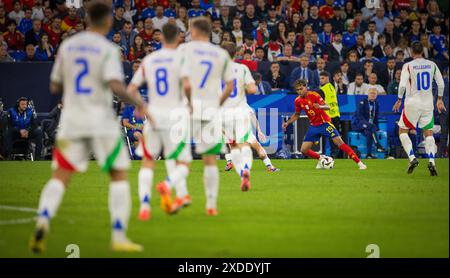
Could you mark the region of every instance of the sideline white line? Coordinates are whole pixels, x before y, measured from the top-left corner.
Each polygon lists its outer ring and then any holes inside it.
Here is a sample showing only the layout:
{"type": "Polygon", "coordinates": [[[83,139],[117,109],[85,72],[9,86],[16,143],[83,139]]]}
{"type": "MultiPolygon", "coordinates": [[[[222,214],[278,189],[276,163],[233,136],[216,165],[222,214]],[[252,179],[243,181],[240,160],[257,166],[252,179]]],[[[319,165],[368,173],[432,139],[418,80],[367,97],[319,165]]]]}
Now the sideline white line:
{"type": "Polygon", "coordinates": [[[0,210],[10,210],[26,212],[31,212],[36,213],[37,211],[38,210],[34,208],[22,207],[14,206],[0,205],[0,210]]]}
{"type": "Polygon", "coordinates": [[[23,218],[8,220],[0,220],[0,226],[3,225],[10,225],[23,224],[27,224],[35,221],[35,217],[30,217],[32,218],[23,218]]]}

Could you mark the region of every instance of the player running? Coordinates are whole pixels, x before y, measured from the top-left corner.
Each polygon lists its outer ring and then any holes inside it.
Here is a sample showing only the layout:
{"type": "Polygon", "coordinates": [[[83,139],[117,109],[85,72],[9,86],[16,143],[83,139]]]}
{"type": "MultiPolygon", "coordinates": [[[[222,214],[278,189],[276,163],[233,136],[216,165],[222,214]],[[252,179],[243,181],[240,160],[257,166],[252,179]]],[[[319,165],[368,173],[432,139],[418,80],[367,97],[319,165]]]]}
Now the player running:
{"type": "Polygon", "coordinates": [[[307,89],[307,82],[304,80],[297,80],[293,86],[299,95],[295,100],[295,113],[288,121],[283,123],[282,127],[284,131],[288,125],[296,121],[299,117],[302,110],[306,113],[310,121],[310,125],[301,147],[301,152],[305,155],[318,160],[322,157],[311,149],[312,145],[319,140],[321,136],[331,137],[333,142],[337,146],[358,164],[360,170],[364,170],[368,168],[358,157],[354,152],[342,139],[339,133],[331,123],[330,117],[326,113],[325,111],[331,108],[325,103],[323,99],[318,93],[309,91],[307,89]]]}
{"type": "Polygon", "coordinates": [[[65,107],[62,113],[55,147],[53,152],[52,177],[47,183],[41,193],[38,210],[38,214],[35,233],[29,243],[33,252],[42,252],[45,248],[45,240],[49,231],[50,219],[55,216],[71,177],[74,171],[85,172],[92,152],[104,172],[109,174],[111,178],[109,190],[109,206],[112,224],[112,250],[117,251],[142,251],[142,246],[131,242],[126,236],[126,232],[131,208],[131,200],[126,171],[130,164],[127,152],[123,145],[123,140],[119,126],[112,107],[113,97],[111,91],[123,100],[136,106],[139,113],[145,113],[145,105],[139,95],[133,96],[127,94],[124,79],[119,49],[105,38],[112,26],[112,12],[109,6],[101,2],[95,2],[90,5],[88,11],[90,22],[90,27],[89,31],[82,32],[64,41],[60,47],[51,75],[50,91],[53,95],[63,92],[63,102],[65,107]]]}
{"type": "MultiPolygon", "coordinates": [[[[281,169],[274,167],[272,163],[265,150],[260,144],[252,130],[249,136],[247,141],[250,145],[256,152],[258,156],[263,162],[268,172],[277,172],[281,169]]],[[[251,121],[252,127],[256,129],[259,139],[264,143],[266,140],[266,138],[260,127],[259,123],[256,117],[255,113],[251,107],[246,103],[246,107],[251,121]]],[[[225,171],[229,171],[233,168],[233,164],[232,160],[231,153],[226,153],[225,158],[227,163],[225,167],[225,171]]]]}
{"type": "Polygon", "coordinates": [[[154,122],[152,126],[146,123],[144,128],[143,139],[137,150],[143,157],[139,174],[139,197],[141,204],[139,212],[139,220],[146,221],[151,217],[151,187],[153,180],[155,160],[163,150],[166,160],[176,160],[176,167],[170,171],[166,179],[158,184],[157,189],[161,195],[161,208],[168,213],[173,213],[183,206],[183,198],[190,199],[188,195],[176,200],[176,205],[172,204],[171,189],[186,178],[189,172],[189,164],[192,159],[190,149],[190,145],[186,143],[188,139],[189,111],[185,101],[185,96],[180,85],[181,78],[180,73],[181,58],[177,50],[179,30],[175,24],[165,24],[162,29],[163,39],[163,48],[145,57],[134,75],[128,88],[129,93],[138,94],[138,88],[147,83],[149,99],[148,111],[154,122]]]}
{"type": "Polygon", "coordinates": [[[408,135],[410,129],[415,130],[417,125],[422,129],[425,137],[425,150],[429,160],[428,166],[431,176],[437,176],[435,161],[436,146],[432,130],[434,123],[433,111],[434,111],[432,88],[433,79],[435,80],[438,88],[437,109],[441,112],[446,110],[442,99],[445,85],[440,71],[435,63],[422,57],[423,49],[422,43],[414,42],[411,47],[414,60],[404,64],[402,70],[398,93],[398,99],[393,108],[396,113],[400,110],[403,97],[405,95],[404,107],[398,124],[399,128],[399,138],[406,153],[408,154],[409,162],[407,173],[410,175],[419,164],[419,162],[414,155],[411,141],[408,135]]]}
{"type": "MultiPolygon", "coordinates": [[[[223,121],[223,131],[226,142],[230,148],[230,153],[237,173],[241,179],[241,191],[247,191],[250,189],[250,172],[253,160],[253,154],[248,141],[249,137],[252,132],[251,121],[247,111],[246,94],[254,94],[257,90],[254,80],[248,67],[242,64],[231,62],[231,66],[234,73],[234,89],[227,100],[224,102],[222,111],[223,121]]],[[[233,60],[236,53],[236,45],[231,42],[225,42],[222,46],[229,54],[233,60]]]]}
{"type": "Polygon", "coordinates": [[[216,155],[220,153],[223,142],[220,109],[222,105],[228,98],[233,90],[233,84],[234,76],[232,68],[232,62],[227,52],[223,49],[209,42],[212,27],[209,19],[203,17],[199,17],[191,21],[191,42],[180,45],[180,52],[182,53],[183,61],[181,69],[181,73],[183,80],[183,86],[187,96],[192,106],[192,112],[193,136],[196,152],[201,155],[205,166],[203,175],[205,185],[206,201],[206,210],[208,215],[217,215],[217,201],[219,185],[219,175],[216,163],[216,155]],[[221,95],[217,92],[221,87],[222,80],[226,83],[221,95]]]}

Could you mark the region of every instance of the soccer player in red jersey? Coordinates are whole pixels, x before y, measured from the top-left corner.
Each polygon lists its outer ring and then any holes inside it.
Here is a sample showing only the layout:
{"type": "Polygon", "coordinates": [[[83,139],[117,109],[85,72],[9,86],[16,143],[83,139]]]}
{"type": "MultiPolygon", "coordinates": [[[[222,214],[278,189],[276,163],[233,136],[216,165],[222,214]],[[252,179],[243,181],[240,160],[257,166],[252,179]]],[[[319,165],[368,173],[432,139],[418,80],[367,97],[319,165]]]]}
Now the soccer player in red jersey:
{"type": "Polygon", "coordinates": [[[354,152],[342,139],[339,133],[332,123],[330,117],[326,114],[325,110],[329,110],[330,108],[324,101],[322,97],[318,93],[309,91],[307,89],[307,82],[304,80],[297,80],[294,85],[294,87],[299,96],[295,101],[295,114],[286,122],[282,126],[284,131],[288,125],[296,121],[299,117],[302,110],[305,111],[309,119],[311,125],[309,127],[301,148],[303,154],[315,159],[320,159],[320,155],[312,150],[311,149],[314,143],[318,141],[321,136],[331,137],[333,142],[337,146],[358,164],[360,170],[364,170],[368,168],[362,162],[354,152]]]}

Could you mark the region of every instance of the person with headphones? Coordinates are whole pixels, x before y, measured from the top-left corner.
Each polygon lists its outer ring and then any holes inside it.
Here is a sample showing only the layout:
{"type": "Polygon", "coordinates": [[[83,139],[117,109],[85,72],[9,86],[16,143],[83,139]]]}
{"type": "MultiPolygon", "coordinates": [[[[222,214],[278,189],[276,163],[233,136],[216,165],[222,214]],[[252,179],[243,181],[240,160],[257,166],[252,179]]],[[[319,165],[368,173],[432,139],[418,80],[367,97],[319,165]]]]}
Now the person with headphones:
{"type": "Polygon", "coordinates": [[[33,113],[33,109],[28,105],[29,103],[28,99],[24,97],[20,97],[17,101],[15,106],[8,110],[9,114],[8,128],[6,132],[5,141],[5,146],[7,159],[11,159],[12,146],[14,141],[20,139],[30,140],[34,140],[36,145],[35,154],[35,159],[39,161],[42,157],[42,140],[43,136],[42,129],[38,125],[35,114],[33,113]]]}

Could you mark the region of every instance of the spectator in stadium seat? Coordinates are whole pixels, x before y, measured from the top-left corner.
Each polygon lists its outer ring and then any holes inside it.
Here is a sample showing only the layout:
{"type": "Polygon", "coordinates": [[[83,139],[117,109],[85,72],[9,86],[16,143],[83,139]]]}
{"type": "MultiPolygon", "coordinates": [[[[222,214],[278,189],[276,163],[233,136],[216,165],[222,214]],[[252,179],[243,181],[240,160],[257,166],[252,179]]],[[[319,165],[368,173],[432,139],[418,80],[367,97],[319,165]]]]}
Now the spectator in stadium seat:
{"type": "Polygon", "coordinates": [[[368,76],[368,88],[375,88],[377,91],[378,95],[382,94],[386,94],[386,93],[385,89],[381,85],[376,82],[378,81],[377,74],[374,72],[368,76]]]}
{"type": "Polygon", "coordinates": [[[429,37],[429,41],[433,48],[433,57],[438,60],[448,60],[449,58],[448,49],[446,46],[446,40],[445,36],[441,34],[441,26],[437,24],[436,23],[433,27],[433,32],[429,37]]]}
{"type": "Polygon", "coordinates": [[[301,55],[300,57],[307,57],[309,62],[312,63],[316,62],[316,58],[314,54],[314,47],[312,42],[308,42],[306,43],[305,44],[304,51],[301,55]]]}
{"type": "Polygon", "coordinates": [[[63,109],[63,105],[61,100],[59,100],[57,105],[52,109],[48,115],[48,119],[52,120],[48,124],[43,126],[43,131],[48,135],[49,139],[49,140],[48,144],[52,145],[55,143],[57,128],[59,124],[60,117],[62,109],[63,109]]]}
{"type": "Polygon", "coordinates": [[[68,9],[68,14],[63,20],[61,25],[61,29],[65,32],[73,28],[75,28],[76,24],[78,23],[80,19],[77,15],[76,9],[72,7],[68,9]]]}
{"type": "Polygon", "coordinates": [[[270,39],[268,43],[267,43],[263,46],[267,54],[268,61],[276,61],[276,57],[282,53],[283,45],[277,40],[277,36],[273,31],[270,35],[270,39]]]}
{"type": "MultiPolygon", "coordinates": [[[[393,32],[397,34],[406,34],[408,31],[408,27],[403,25],[402,20],[398,17],[397,16],[394,20],[394,27],[393,32]]],[[[400,38],[402,37],[401,35],[400,38]]]]}
{"type": "Polygon", "coordinates": [[[378,59],[380,60],[381,58],[385,56],[384,49],[387,44],[386,43],[386,39],[383,34],[380,34],[378,37],[378,45],[376,45],[373,49],[374,52],[373,55],[374,56],[378,59]]]}
{"type": "Polygon", "coordinates": [[[289,44],[285,44],[283,48],[283,52],[276,57],[276,61],[279,62],[299,62],[300,60],[298,56],[293,55],[293,50],[291,45],[289,44]]]}
{"type": "Polygon", "coordinates": [[[253,37],[253,35],[249,34],[245,34],[244,37],[244,43],[242,46],[244,51],[249,51],[252,53],[252,57],[254,57],[255,52],[256,48],[257,47],[256,42],[253,37]]]}
{"type": "Polygon", "coordinates": [[[153,22],[152,18],[146,18],[144,21],[144,29],[140,32],[138,33],[141,38],[146,42],[148,43],[149,42],[153,39],[153,33],[154,31],[153,26],[153,22]]]}
{"type": "Polygon", "coordinates": [[[352,130],[360,132],[364,134],[366,138],[367,154],[367,158],[372,158],[372,147],[374,142],[376,143],[377,151],[382,152],[384,151],[383,147],[379,144],[376,134],[378,129],[379,113],[379,104],[377,100],[377,92],[375,88],[370,88],[367,93],[368,97],[360,101],[357,107],[357,110],[351,124],[352,130]]]}
{"type": "Polygon", "coordinates": [[[162,35],[161,31],[159,29],[155,29],[153,33],[152,41],[149,43],[152,47],[153,51],[154,51],[158,50],[162,48],[162,40],[161,42],[162,35]]]}
{"type": "Polygon", "coordinates": [[[325,22],[323,28],[323,32],[318,33],[318,38],[320,43],[326,47],[331,44],[334,40],[334,35],[332,31],[333,29],[333,27],[330,22],[325,22]]]}
{"type": "Polygon", "coordinates": [[[334,17],[329,20],[329,21],[333,27],[334,33],[339,32],[342,34],[345,30],[345,19],[346,19],[344,11],[339,8],[340,7],[335,7],[334,10],[334,17]]]}
{"type": "Polygon", "coordinates": [[[43,30],[48,34],[49,38],[49,42],[55,50],[59,45],[61,40],[62,31],[61,28],[61,22],[62,22],[61,18],[57,17],[55,17],[49,25],[45,25],[43,26],[43,30]]]}
{"type": "Polygon", "coordinates": [[[354,21],[352,20],[348,20],[346,24],[348,30],[343,33],[343,43],[348,49],[354,47],[352,46],[356,45],[357,39],[358,34],[355,32],[354,21]]]}
{"type": "Polygon", "coordinates": [[[277,25],[276,28],[277,29],[272,32],[275,32],[277,35],[277,40],[283,45],[288,42],[288,31],[286,23],[284,21],[280,21],[277,25]]]}
{"type": "Polygon", "coordinates": [[[412,54],[411,49],[408,45],[408,41],[407,38],[403,37],[399,40],[398,46],[394,48],[393,53],[394,51],[394,56],[396,56],[396,53],[401,50],[402,51],[404,55],[403,58],[406,59],[410,58],[412,54]]]}
{"type": "Polygon", "coordinates": [[[235,43],[234,37],[232,36],[231,32],[227,31],[224,31],[222,35],[221,41],[220,45],[222,45],[222,43],[227,42],[231,42],[235,43]]]}
{"type": "Polygon", "coordinates": [[[19,24],[21,19],[24,18],[25,14],[23,10],[22,9],[22,4],[20,3],[21,2],[17,0],[13,2],[13,9],[8,15],[9,19],[14,20],[17,26],[19,24]]]}
{"type": "Polygon", "coordinates": [[[255,9],[253,4],[248,4],[246,7],[245,11],[245,15],[241,18],[242,24],[242,29],[245,34],[252,34],[253,30],[257,28],[259,23],[259,19],[256,15],[255,13],[255,9]]]}
{"type": "MultiPolygon", "coordinates": [[[[323,57],[324,55],[325,48],[324,47],[318,40],[318,34],[316,33],[312,33],[310,42],[312,45],[312,56],[316,57],[315,58],[315,59],[319,58],[323,57]]],[[[305,52],[306,50],[306,43],[305,45],[305,52]]],[[[310,59],[310,60],[314,60],[314,59],[310,59]]]]}
{"type": "Polygon", "coordinates": [[[123,6],[116,6],[114,11],[113,30],[116,32],[118,32],[122,30],[124,25],[126,21],[123,16],[125,11],[123,6]]]}
{"type": "Polygon", "coordinates": [[[407,36],[409,42],[412,43],[415,41],[420,41],[421,30],[420,29],[420,24],[419,20],[413,20],[411,24],[411,30],[406,34],[406,38],[407,36]]]}
{"type": "Polygon", "coordinates": [[[32,29],[28,31],[25,35],[25,45],[30,44],[32,44],[36,46],[39,42],[42,35],[45,33],[43,29],[42,28],[42,22],[39,20],[33,20],[33,24],[32,29]]]}
{"type": "Polygon", "coordinates": [[[9,124],[8,129],[5,135],[5,144],[6,154],[9,159],[11,159],[11,154],[14,141],[18,139],[30,140],[34,140],[36,145],[35,156],[36,156],[36,160],[40,160],[42,155],[42,129],[38,125],[35,114],[32,108],[28,107],[28,102],[27,98],[22,97],[17,100],[17,105],[13,107],[8,110],[9,114],[9,124]]]}
{"type": "Polygon", "coordinates": [[[295,55],[299,55],[301,54],[301,50],[298,44],[297,37],[295,31],[291,30],[288,32],[287,43],[291,45],[293,49],[293,54],[295,55]]]}
{"type": "MultiPolygon", "coordinates": [[[[302,19],[299,13],[294,13],[292,16],[292,18],[290,24],[290,30],[294,31],[296,35],[303,32],[303,26],[302,19]]],[[[302,3],[308,3],[307,1],[303,1],[302,3]]],[[[310,9],[306,10],[309,11],[309,10],[310,9]]]]}
{"type": "Polygon", "coordinates": [[[221,22],[219,18],[215,19],[214,18],[212,24],[211,41],[212,43],[217,45],[221,43],[223,33],[221,25],[221,22]]]}
{"type": "Polygon", "coordinates": [[[145,55],[145,49],[144,51],[145,44],[147,44],[142,38],[140,35],[136,35],[133,44],[129,51],[128,58],[128,60],[133,61],[137,59],[142,59],[145,55]]]}
{"type": "Polygon", "coordinates": [[[234,18],[233,21],[233,27],[232,34],[234,37],[236,42],[236,46],[239,47],[240,47],[243,45],[244,41],[244,33],[241,28],[242,24],[240,19],[238,18],[234,18]]]}
{"type": "Polygon", "coordinates": [[[334,11],[333,6],[334,0],[327,0],[323,1],[325,2],[319,9],[319,15],[322,20],[327,21],[334,17],[334,11]]]}
{"type": "Polygon", "coordinates": [[[3,5],[0,5],[0,32],[2,32],[2,33],[7,31],[8,27],[7,27],[9,19],[6,16],[6,11],[3,5]]]}
{"type": "Polygon", "coordinates": [[[28,44],[25,48],[25,54],[21,61],[28,62],[37,61],[35,54],[35,46],[31,44],[28,44]]]}
{"type": "Polygon", "coordinates": [[[132,45],[137,34],[138,33],[134,31],[132,27],[132,23],[130,22],[125,22],[125,23],[122,30],[120,31],[121,41],[121,45],[127,46],[126,47],[127,51],[131,46],[132,45]]]}
{"type": "Polygon", "coordinates": [[[121,33],[119,32],[115,32],[112,38],[112,42],[118,46],[124,53],[126,57],[128,54],[128,47],[126,45],[122,44],[122,40],[121,33]]]}
{"type": "Polygon", "coordinates": [[[348,87],[347,94],[350,95],[363,95],[367,94],[368,86],[368,84],[364,82],[364,79],[363,74],[358,72],[355,77],[355,81],[350,83],[348,87]]]}
{"type": "Polygon", "coordinates": [[[354,81],[354,73],[350,70],[349,63],[346,61],[344,61],[340,63],[340,71],[342,75],[342,79],[344,84],[347,86],[352,82],[354,81]]]}
{"type": "Polygon", "coordinates": [[[325,72],[326,64],[326,60],[322,58],[318,58],[316,62],[316,70],[314,71],[317,75],[318,76],[320,77],[320,75],[324,70],[325,72]]]}
{"type": "Polygon", "coordinates": [[[364,34],[368,29],[368,25],[367,21],[363,20],[362,12],[360,10],[356,10],[354,18],[353,24],[355,28],[356,33],[360,34],[364,34]]]}
{"type": "Polygon", "coordinates": [[[431,45],[429,41],[428,35],[425,33],[421,33],[420,36],[420,43],[422,44],[423,48],[423,54],[422,56],[426,59],[432,59],[433,55],[433,50],[431,45]]]}
{"type": "Polygon", "coordinates": [[[367,30],[364,34],[365,42],[366,46],[369,45],[373,47],[375,47],[378,43],[378,38],[379,34],[376,30],[376,24],[374,21],[370,21],[368,25],[368,32],[367,30]]]}
{"type": "Polygon", "coordinates": [[[233,28],[233,19],[230,15],[230,7],[226,6],[222,6],[221,8],[220,6],[220,15],[221,25],[223,26],[223,30],[226,31],[231,31],[233,28]]]}
{"type": "Polygon", "coordinates": [[[358,52],[355,50],[351,50],[347,53],[347,57],[346,61],[349,63],[354,63],[359,62],[358,52]]]}
{"type": "Polygon", "coordinates": [[[403,50],[399,50],[395,53],[395,57],[396,63],[404,63],[405,61],[404,54],[403,50]]]}
{"type": "Polygon", "coordinates": [[[386,44],[384,48],[384,53],[383,51],[384,56],[380,58],[380,62],[388,62],[386,61],[390,58],[394,58],[395,60],[395,56],[393,54],[393,49],[391,45],[387,44],[386,44]]]}
{"type": "Polygon", "coordinates": [[[277,28],[276,27],[281,20],[282,20],[281,16],[278,15],[276,11],[276,7],[273,5],[271,5],[268,9],[268,15],[266,19],[265,17],[265,21],[267,21],[267,25],[270,30],[273,31],[277,28]]]}
{"type": "Polygon", "coordinates": [[[342,34],[339,32],[337,32],[334,37],[334,41],[328,46],[327,51],[328,57],[328,61],[339,61],[339,62],[343,61],[346,56],[348,50],[342,43],[342,34]]]}
{"type": "Polygon", "coordinates": [[[383,32],[386,24],[389,20],[386,16],[385,18],[385,9],[382,7],[376,9],[376,14],[372,19],[373,23],[374,21],[376,25],[376,32],[380,34],[383,32]]]}
{"type": "Polygon", "coordinates": [[[319,9],[316,5],[312,5],[310,8],[310,15],[306,21],[305,22],[306,25],[310,25],[311,26],[313,31],[317,33],[318,33],[322,32],[323,22],[323,21],[319,16],[319,9]]]}
{"type": "Polygon", "coordinates": [[[401,73],[401,69],[396,69],[394,79],[388,84],[387,89],[387,94],[397,95],[398,93],[398,89],[400,81],[401,73]]]}
{"type": "Polygon", "coordinates": [[[270,36],[269,32],[267,28],[267,23],[264,19],[260,19],[259,23],[258,28],[254,30],[252,34],[257,46],[261,47],[270,40],[270,36]]]}
{"type": "MultiPolygon", "coordinates": [[[[307,24],[303,26],[303,32],[298,35],[297,39],[300,49],[303,49],[306,42],[311,41],[312,39],[312,34],[315,33],[317,34],[317,32],[314,32],[311,26],[307,24]]],[[[318,38],[317,41],[318,43],[318,38]]]]}
{"type": "Polygon", "coordinates": [[[397,10],[395,5],[394,7],[394,1],[392,0],[387,0],[386,2],[385,13],[385,17],[392,21],[394,18],[399,16],[399,12],[397,10]]]}
{"type": "Polygon", "coordinates": [[[344,12],[346,13],[348,19],[353,19],[356,11],[354,5],[352,1],[346,1],[345,4],[344,8],[344,12]]]}
{"type": "Polygon", "coordinates": [[[300,59],[300,66],[294,69],[291,73],[289,77],[289,83],[291,90],[292,88],[293,90],[295,81],[299,79],[306,80],[308,85],[308,89],[310,90],[314,90],[318,88],[319,86],[319,80],[318,76],[316,72],[308,68],[309,64],[309,60],[306,56],[302,56],[300,59]]]}
{"type": "Polygon", "coordinates": [[[31,18],[32,16],[32,10],[28,8],[25,9],[25,14],[24,18],[21,19],[19,25],[18,23],[17,30],[19,31],[23,34],[27,34],[25,33],[32,29],[33,22],[31,18]]]}
{"type": "Polygon", "coordinates": [[[0,62],[14,62],[14,59],[9,55],[7,51],[7,47],[3,45],[0,45],[0,62]]]}
{"type": "Polygon", "coordinates": [[[340,70],[336,71],[335,71],[333,75],[333,85],[335,89],[337,95],[347,94],[347,85],[345,85],[342,78],[342,74],[340,70]]]}
{"type": "Polygon", "coordinates": [[[230,14],[234,17],[242,18],[244,16],[246,7],[245,4],[245,0],[235,0],[236,4],[235,7],[231,7],[234,9],[230,10],[230,14]]]}
{"type": "Polygon", "coordinates": [[[189,26],[189,20],[187,15],[187,11],[185,7],[180,7],[178,10],[177,18],[176,19],[176,23],[178,27],[182,32],[186,32],[188,30],[189,26]]]}
{"type": "Polygon", "coordinates": [[[262,79],[262,75],[260,73],[256,72],[254,72],[253,75],[257,89],[257,95],[267,95],[272,94],[272,90],[270,85],[267,81],[263,81],[262,79]]]}
{"type": "Polygon", "coordinates": [[[386,43],[392,46],[394,46],[397,44],[401,37],[400,33],[396,32],[395,31],[394,21],[387,21],[385,25],[385,29],[383,33],[386,39],[386,43]]]}
{"type": "Polygon", "coordinates": [[[188,17],[191,18],[197,17],[205,15],[205,13],[206,11],[200,7],[200,0],[192,0],[191,4],[191,8],[188,11],[188,17]]]}
{"type": "Polygon", "coordinates": [[[54,51],[53,47],[49,44],[49,39],[48,35],[44,33],[41,37],[39,44],[35,47],[35,59],[38,61],[48,61],[53,60],[54,56],[54,51]]]}
{"type": "Polygon", "coordinates": [[[370,61],[375,62],[379,62],[379,59],[373,56],[374,51],[372,46],[370,45],[366,45],[365,50],[364,49],[365,56],[361,58],[360,57],[360,62],[370,61]]]}
{"type": "Polygon", "coordinates": [[[419,12],[419,23],[421,24],[421,28],[420,29],[426,33],[431,33],[434,25],[434,21],[430,18],[427,10],[425,9],[421,9],[419,12]]]}
{"type": "Polygon", "coordinates": [[[4,40],[7,44],[9,50],[23,50],[24,46],[24,38],[22,34],[18,31],[16,29],[16,23],[14,20],[10,20],[8,24],[8,31],[4,32],[3,35],[4,40]]]}
{"type": "Polygon", "coordinates": [[[156,8],[156,15],[153,19],[153,25],[154,29],[158,29],[161,30],[163,25],[167,23],[168,22],[168,18],[164,16],[164,8],[162,5],[158,5],[156,8]]]}
{"type": "Polygon", "coordinates": [[[257,47],[255,51],[255,56],[254,60],[258,62],[267,61],[267,59],[265,55],[265,52],[263,47],[257,47]]]}
{"type": "Polygon", "coordinates": [[[265,0],[257,0],[255,9],[256,11],[256,15],[260,18],[265,18],[268,16],[268,12],[269,6],[266,2],[265,0]]]}
{"type": "Polygon", "coordinates": [[[280,72],[280,64],[277,62],[272,62],[270,68],[270,70],[268,74],[267,81],[270,85],[273,90],[282,89],[284,89],[286,85],[286,79],[284,75],[280,72]]]}
{"type": "Polygon", "coordinates": [[[123,18],[124,18],[126,22],[131,22],[135,21],[138,17],[137,9],[134,6],[134,1],[130,0],[124,0],[123,7],[124,7],[124,11],[123,18]]]}
{"type": "Polygon", "coordinates": [[[355,45],[351,48],[350,49],[350,50],[354,50],[356,52],[358,60],[364,56],[364,52],[366,44],[364,35],[358,35],[357,37],[357,41],[355,45]]]}
{"type": "MultiPolygon", "coordinates": [[[[53,19],[55,16],[54,14],[51,8],[49,7],[45,7],[44,10],[44,18],[42,19],[42,23],[45,24],[50,24],[50,23],[53,19]]],[[[63,18],[63,15],[59,14],[55,17],[59,17],[63,18]]]]}
{"type": "Polygon", "coordinates": [[[253,55],[251,51],[251,50],[246,49],[248,50],[243,50],[243,59],[239,62],[247,66],[252,72],[256,72],[257,70],[258,65],[256,61],[253,60],[253,55]]]}
{"type": "Polygon", "coordinates": [[[388,84],[395,80],[395,76],[396,66],[395,58],[391,57],[393,58],[388,59],[382,70],[382,71],[379,72],[379,81],[382,86],[386,88],[387,88],[388,84]]]}
{"type": "Polygon", "coordinates": [[[376,15],[376,10],[375,6],[370,7],[364,6],[365,7],[361,8],[362,18],[364,21],[368,21],[376,15]]]}
{"type": "MultiPolygon", "coordinates": [[[[145,5],[140,14],[140,19],[144,20],[148,18],[152,18],[155,17],[155,13],[154,2],[156,1],[152,0],[147,0],[145,5]]],[[[143,1],[145,0],[140,0],[143,1]]]]}

